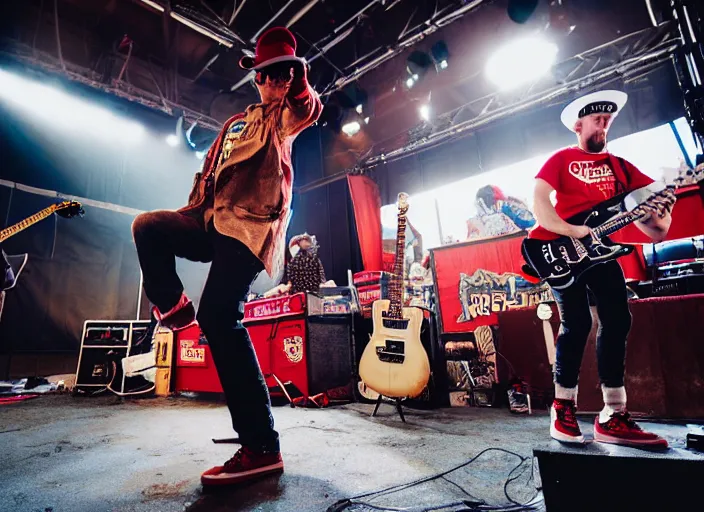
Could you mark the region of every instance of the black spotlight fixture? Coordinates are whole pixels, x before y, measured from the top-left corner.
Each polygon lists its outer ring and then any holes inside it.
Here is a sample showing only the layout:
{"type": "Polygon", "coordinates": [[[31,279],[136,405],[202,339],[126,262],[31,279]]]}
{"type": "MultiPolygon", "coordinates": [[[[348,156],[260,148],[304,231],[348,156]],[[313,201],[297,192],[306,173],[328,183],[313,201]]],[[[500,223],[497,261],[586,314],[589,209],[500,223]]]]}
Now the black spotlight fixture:
{"type": "Polygon", "coordinates": [[[449,51],[447,45],[444,41],[440,40],[435,43],[431,48],[431,55],[433,60],[435,64],[436,70],[439,72],[447,68],[449,59],[449,51]]]}
{"type": "Polygon", "coordinates": [[[430,55],[421,51],[413,51],[407,59],[407,70],[408,76],[406,80],[406,85],[409,89],[422,78],[427,72],[429,68],[433,65],[433,61],[430,55]]]}
{"type": "Polygon", "coordinates": [[[538,6],[539,0],[509,0],[507,10],[509,18],[516,23],[522,24],[526,22],[533,14],[538,6]]]}
{"type": "Polygon", "coordinates": [[[355,82],[348,85],[337,93],[339,104],[345,109],[353,109],[360,115],[367,110],[366,107],[368,103],[368,93],[355,82]]]}

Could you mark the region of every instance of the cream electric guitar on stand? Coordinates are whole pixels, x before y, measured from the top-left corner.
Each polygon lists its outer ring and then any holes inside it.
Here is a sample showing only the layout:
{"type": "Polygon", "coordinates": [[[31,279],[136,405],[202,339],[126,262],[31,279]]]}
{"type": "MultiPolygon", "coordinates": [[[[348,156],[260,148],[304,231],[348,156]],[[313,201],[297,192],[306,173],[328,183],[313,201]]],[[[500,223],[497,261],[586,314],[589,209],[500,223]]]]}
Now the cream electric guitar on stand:
{"type": "Polygon", "coordinates": [[[398,195],[398,221],[396,251],[394,273],[389,286],[389,300],[377,300],[372,305],[373,334],[360,359],[359,376],[367,387],[383,396],[394,398],[416,397],[421,393],[429,381],[430,367],[428,356],[421,342],[420,335],[423,318],[423,310],[413,307],[403,307],[403,286],[406,218],[408,194],[402,193],[398,195]]]}

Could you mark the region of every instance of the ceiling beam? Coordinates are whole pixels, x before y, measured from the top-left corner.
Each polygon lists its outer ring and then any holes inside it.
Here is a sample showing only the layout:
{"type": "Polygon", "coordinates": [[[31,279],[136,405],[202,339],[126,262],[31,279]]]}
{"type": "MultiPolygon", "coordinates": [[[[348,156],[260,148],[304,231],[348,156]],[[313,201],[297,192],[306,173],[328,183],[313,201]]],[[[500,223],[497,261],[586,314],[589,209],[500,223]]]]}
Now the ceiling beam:
{"type": "Polygon", "coordinates": [[[250,43],[256,44],[258,38],[278,17],[296,0],[289,0],[273,17],[269,19],[269,21],[262,27],[259,30],[250,40],[250,43]]]}
{"type": "Polygon", "coordinates": [[[459,19],[466,14],[480,6],[485,0],[473,0],[468,2],[464,5],[448,13],[442,12],[435,14],[432,18],[421,25],[422,29],[417,30],[400,41],[394,48],[390,48],[385,52],[358,68],[354,69],[352,73],[335,81],[325,94],[330,94],[343,88],[350,83],[356,81],[362,76],[403,52],[406,49],[416,44],[428,36],[434,33],[441,28],[459,19]]]}
{"type": "MultiPolygon", "coordinates": [[[[226,39],[220,35],[205,27],[171,10],[169,14],[171,18],[195,31],[200,33],[224,46],[231,48],[233,47],[233,42],[226,39]]],[[[161,13],[165,13],[165,7],[153,0],[138,0],[142,3],[151,7],[161,13]]]]}

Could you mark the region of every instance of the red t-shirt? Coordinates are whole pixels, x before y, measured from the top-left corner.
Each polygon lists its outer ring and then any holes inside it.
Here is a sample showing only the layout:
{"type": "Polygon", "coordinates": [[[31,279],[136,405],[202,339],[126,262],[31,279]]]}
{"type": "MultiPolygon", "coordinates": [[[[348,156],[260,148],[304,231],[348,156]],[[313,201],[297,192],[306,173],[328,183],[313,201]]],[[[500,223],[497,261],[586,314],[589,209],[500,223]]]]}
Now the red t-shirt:
{"type": "MultiPolygon", "coordinates": [[[[576,146],[562,149],[550,157],[535,177],[544,180],[556,190],[556,200],[555,209],[560,218],[565,220],[578,213],[592,208],[598,204],[623,192],[629,192],[653,183],[653,180],[641,172],[627,160],[621,158],[626,168],[625,173],[618,158],[608,153],[589,153],[576,146]]],[[[544,240],[554,239],[559,236],[537,225],[530,233],[528,237],[544,240]]]]}

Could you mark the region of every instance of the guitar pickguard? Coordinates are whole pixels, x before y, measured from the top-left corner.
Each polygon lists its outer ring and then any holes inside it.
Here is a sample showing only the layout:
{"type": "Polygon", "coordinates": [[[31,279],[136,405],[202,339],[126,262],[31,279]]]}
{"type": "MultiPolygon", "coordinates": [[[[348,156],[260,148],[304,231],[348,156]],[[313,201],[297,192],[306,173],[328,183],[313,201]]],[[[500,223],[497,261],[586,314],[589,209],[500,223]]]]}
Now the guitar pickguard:
{"type": "Polygon", "coordinates": [[[398,340],[391,340],[387,339],[384,346],[376,347],[376,354],[380,361],[395,364],[403,364],[405,357],[405,342],[398,340]]]}

